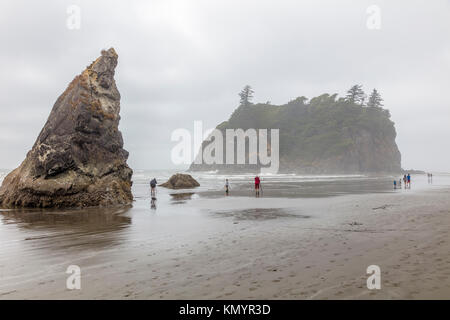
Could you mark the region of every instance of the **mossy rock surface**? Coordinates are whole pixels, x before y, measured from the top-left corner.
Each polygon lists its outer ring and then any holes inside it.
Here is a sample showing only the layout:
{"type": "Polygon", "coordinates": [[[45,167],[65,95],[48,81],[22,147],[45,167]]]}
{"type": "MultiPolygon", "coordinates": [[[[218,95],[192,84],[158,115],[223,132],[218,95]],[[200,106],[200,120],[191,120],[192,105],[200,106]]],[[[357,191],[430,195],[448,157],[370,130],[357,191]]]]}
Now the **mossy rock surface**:
{"type": "Polygon", "coordinates": [[[200,186],[200,185],[191,175],[187,174],[182,174],[178,173],[170,177],[170,179],[166,182],[160,185],[160,186],[171,189],[183,189],[194,188],[200,186]]]}

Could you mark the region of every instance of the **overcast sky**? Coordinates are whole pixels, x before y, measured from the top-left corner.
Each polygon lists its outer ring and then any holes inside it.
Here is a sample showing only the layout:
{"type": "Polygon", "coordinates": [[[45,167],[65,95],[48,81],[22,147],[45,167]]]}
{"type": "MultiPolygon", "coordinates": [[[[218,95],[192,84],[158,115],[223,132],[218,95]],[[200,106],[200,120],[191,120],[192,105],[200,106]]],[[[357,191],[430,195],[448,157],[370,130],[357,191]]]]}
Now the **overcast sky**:
{"type": "Polygon", "coordinates": [[[19,165],[33,144],[46,120],[55,101],[71,80],[96,58],[103,48],[114,47],[120,56],[115,78],[121,95],[121,128],[126,148],[130,153],[129,164],[134,169],[174,168],[169,154],[176,143],[171,141],[171,132],[179,127],[193,130],[194,120],[202,120],[207,129],[229,118],[239,101],[238,93],[245,84],[251,84],[255,91],[255,101],[282,104],[298,96],[312,97],[327,92],[342,95],[353,83],[361,83],[366,91],[376,88],[380,91],[396,125],[398,146],[402,154],[402,167],[450,172],[450,0],[416,1],[297,1],[193,0],[167,1],[13,1],[1,0],[0,5],[0,168],[13,168],[19,165]],[[81,29],[71,30],[67,26],[67,8],[74,4],[81,9],[81,29]],[[367,27],[369,5],[377,5],[381,10],[381,28],[373,30],[367,27]]]}

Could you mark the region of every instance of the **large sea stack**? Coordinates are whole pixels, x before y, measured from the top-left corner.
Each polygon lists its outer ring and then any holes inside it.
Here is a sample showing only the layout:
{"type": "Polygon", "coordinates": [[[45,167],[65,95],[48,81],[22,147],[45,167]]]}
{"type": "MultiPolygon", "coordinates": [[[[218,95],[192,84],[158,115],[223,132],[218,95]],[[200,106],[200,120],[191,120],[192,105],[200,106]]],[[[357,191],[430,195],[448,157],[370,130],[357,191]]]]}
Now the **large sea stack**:
{"type": "Polygon", "coordinates": [[[73,207],[106,206],[130,203],[133,199],[131,191],[131,181],[132,171],[127,164],[128,152],[123,149],[123,138],[118,128],[120,117],[120,94],[116,86],[114,75],[118,60],[117,52],[112,48],[106,51],[71,82],[68,87],[55,103],[47,121],[31,150],[22,164],[5,178],[0,189],[0,207],[73,207]]]}
{"type": "MultiPolygon", "coordinates": [[[[229,120],[224,122],[217,126],[225,138],[227,129],[279,129],[279,173],[317,174],[364,174],[401,173],[401,155],[396,143],[396,130],[388,110],[380,107],[368,107],[348,101],[335,95],[324,94],[307,101],[306,97],[300,97],[283,105],[274,105],[267,103],[241,105],[234,111],[229,120]]],[[[208,171],[215,170],[226,173],[235,173],[258,172],[262,166],[258,164],[248,164],[249,153],[247,145],[245,156],[246,164],[199,164],[193,163],[190,167],[190,171],[208,171]]],[[[226,163],[226,147],[224,142],[222,163],[226,163]]],[[[211,143],[208,139],[203,142],[202,151],[211,143]]],[[[234,155],[236,159],[236,149],[234,155]]]]}

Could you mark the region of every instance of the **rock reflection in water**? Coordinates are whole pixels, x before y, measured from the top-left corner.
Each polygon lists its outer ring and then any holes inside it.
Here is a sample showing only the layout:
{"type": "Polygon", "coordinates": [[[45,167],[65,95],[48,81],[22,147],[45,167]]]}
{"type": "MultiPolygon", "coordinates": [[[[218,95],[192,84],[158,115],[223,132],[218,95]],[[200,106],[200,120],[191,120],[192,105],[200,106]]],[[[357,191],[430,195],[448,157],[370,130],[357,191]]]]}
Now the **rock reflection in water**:
{"type": "Polygon", "coordinates": [[[193,195],[196,194],[192,192],[189,192],[185,193],[174,193],[169,195],[172,197],[172,204],[182,204],[187,202],[187,200],[191,200],[193,195]]]}
{"type": "Polygon", "coordinates": [[[132,207],[130,206],[115,208],[94,208],[78,209],[56,210],[24,209],[1,211],[2,222],[5,224],[18,224],[22,227],[32,228],[34,226],[63,227],[80,227],[92,229],[96,229],[113,226],[131,223],[131,218],[123,215],[132,207]]]}
{"type": "Polygon", "coordinates": [[[123,207],[54,210],[25,209],[15,210],[4,210],[0,211],[1,224],[5,225],[9,225],[23,231],[23,240],[34,243],[33,240],[38,241],[40,246],[54,250],[60,248],[84,248],[88,247],[90,249],[119,244],[125,236],[120,231],[130,226],[132,221],[131,217],[126,215],[131,206],[123,207]]]}

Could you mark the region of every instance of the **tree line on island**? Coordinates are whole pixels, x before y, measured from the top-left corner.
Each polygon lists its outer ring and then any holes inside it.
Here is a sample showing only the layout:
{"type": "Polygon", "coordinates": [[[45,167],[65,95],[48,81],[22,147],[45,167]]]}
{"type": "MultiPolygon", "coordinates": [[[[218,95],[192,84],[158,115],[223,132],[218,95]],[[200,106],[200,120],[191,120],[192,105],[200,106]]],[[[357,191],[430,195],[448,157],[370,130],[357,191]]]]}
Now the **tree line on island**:
{"type": "MultiPolygon", "coordinates": [[[[372,107],[376,107],[380,108],[384,105],[382,104],[383,100],[379,92],[374,88],[369,97],[367,103],[365,103],[367,96],[363,90],[361,85],[355,83],[347,92],[345,98],[341,98],[350,103],[356,104],[362,106],[372,107]]],[[[240,106],[247,106],[253,104],[252,102],[254,91],[250,85],[246,85],[239,94],[240,98],[240,106]]],[[[308,100],[306,98],[302,97],[304,100],[308,100]]]]}

